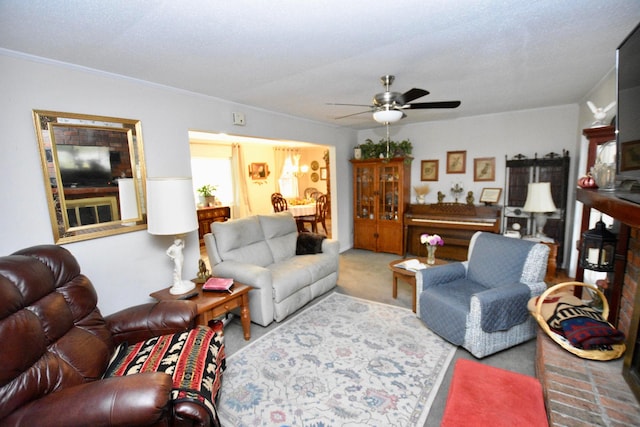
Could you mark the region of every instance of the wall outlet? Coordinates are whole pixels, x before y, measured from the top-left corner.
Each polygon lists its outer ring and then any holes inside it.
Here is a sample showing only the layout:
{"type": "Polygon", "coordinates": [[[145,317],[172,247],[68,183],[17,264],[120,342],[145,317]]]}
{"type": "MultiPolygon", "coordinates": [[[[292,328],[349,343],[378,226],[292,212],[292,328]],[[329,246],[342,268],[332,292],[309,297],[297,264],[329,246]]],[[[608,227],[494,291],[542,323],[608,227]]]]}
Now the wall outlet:
{"type": "Polygon", "coordinates": [[[246,124],[245,119],[245,115],[242,113],[241,113],[236,112],[232,113],[233,120],[233,124],[236,125],[243,126],[246,124]]]}

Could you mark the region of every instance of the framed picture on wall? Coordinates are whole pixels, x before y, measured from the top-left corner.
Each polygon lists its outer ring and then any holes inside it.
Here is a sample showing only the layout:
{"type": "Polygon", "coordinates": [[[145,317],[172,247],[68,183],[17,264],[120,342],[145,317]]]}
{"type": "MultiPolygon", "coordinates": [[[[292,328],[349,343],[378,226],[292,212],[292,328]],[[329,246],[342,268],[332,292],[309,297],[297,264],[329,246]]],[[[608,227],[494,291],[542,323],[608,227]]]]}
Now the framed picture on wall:
{"type": "Polygon", "coordinates": [[[447,151],[447,168],[446,172],[449,174],[454,174],[458,173],[462,174],[466,172],[466,151],[447,151]]]}
{"type": "Polygon", "coordinates": [[[249,167],[249,174],[252,180],[265,180],[269,175],[268,165],[265,161],[265,163],[251,163],[249,167]]]}
{"type": "Polygon", "coordinates": [[[495,157],[491,157],[489,158],[474,158],[474,181],[495,181],[495,157]]]}
{"type": "Polygon", "coordinates": [[[435,159],[436,160],[421,160],[421,181],[438,181],[439,160],[435,159]]]}
{"type": "Polygon", "coordinates": [[[498,203],[501,194],[502,188],[483,188],[480,197],[479,201],[482,203],[489,204],[498,203]]]}

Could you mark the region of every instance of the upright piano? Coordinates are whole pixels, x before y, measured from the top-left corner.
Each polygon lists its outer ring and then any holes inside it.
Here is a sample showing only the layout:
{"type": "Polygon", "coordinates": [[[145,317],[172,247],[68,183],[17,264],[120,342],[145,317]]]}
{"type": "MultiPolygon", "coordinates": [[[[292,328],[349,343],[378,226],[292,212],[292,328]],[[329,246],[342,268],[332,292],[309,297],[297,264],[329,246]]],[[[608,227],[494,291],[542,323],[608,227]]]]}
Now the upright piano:
{"type": "Polygon", "coordinates": [[[477,231],[500,233],[501,207],[458,203],[437,203],[433,204],[411,204],[404,217],[404,230],[405,254],[411,254],[417,256],[426,256],[426,248],[420,242],[420,234],[439,234],[444,239],[444,246],[438,248],[436,254],[438,258],[457,260],[466,260],[471,237],[477,231]]]}

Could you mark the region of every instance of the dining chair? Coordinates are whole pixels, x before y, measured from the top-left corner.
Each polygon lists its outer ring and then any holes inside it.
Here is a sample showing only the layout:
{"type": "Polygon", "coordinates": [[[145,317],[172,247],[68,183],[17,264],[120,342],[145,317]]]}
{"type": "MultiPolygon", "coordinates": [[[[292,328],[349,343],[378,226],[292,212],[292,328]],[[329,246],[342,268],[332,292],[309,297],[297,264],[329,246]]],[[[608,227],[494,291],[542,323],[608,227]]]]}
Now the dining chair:
{"type": "Polygon", "coordinates": [[[271,200],[274,212],[280,212],[288,210],[288,205],[286,199],[279,193],[273,193],[271,197],[271,200]]]}
{"type": "Polygon", "coordinates": [[[303,216],[296,219],[301,224],[303,229],[305,223],[311,223],[312,232],[317,233],[318,230],[317,225],[319,222],[322,226],[325,234],[328,234],[326,223],[326,217],[329,206],[327,196],[323,194],[317,197],[316,202],[316,211],[314,215],[303,216]]]}
{"type": "Polygon", "coordinates": [[[307,199],[312,198],[312,196],[313,194],[318,192],[317,188],[313,187],[309,187],[304,190],[304,198],[307,199]]]}
{"type": "Polygon", "coordinates": [[[323,194],[319,191],[315,191],[311,193],[309,197],[311,199],[316,200],[323,194]]]}

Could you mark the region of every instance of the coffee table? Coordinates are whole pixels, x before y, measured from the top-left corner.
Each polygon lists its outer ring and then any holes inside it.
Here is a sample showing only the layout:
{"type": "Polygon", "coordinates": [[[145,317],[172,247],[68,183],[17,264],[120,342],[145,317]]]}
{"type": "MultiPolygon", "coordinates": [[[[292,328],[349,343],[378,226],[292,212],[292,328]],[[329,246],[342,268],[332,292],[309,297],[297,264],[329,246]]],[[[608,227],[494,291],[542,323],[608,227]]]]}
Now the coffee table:
{"type": "MultiPolygon", "coordinates": [[[[188,299],[197,304],[197,310],[198,314],[196,321],[198,324],[207,325],[209,321],[215,318],[228,313],[232,310],[239,307],[241,315],[241,322],[245,340],[250,340],[250,314],[248,294],[252,287],[235,281],[230,292],[215,292],[202,290],[202,283],[197,283],[195,288],[192,292],[198,292],[198,295],[188,299]]],[[[169,291],[169,287],[152,293],[149,295],[159,301],[168,300],[177,300],[181,299],[181,295],[172,295],[169,291]]]]}
{"type": "MultiPolygon", "coordinates": [[[[389,263],[389,267],[393,274],[392,293],[393,299],[397,298],[398,279],[399,279],[411,285],[413,294],[412,305],[412,309],[415,314],[416,310],[416,284],[415,273],[416,272],[402,268],[394,266],[409,259],[417,259],[422,263],[426,263],[426,257],[413,257],[415,258],[399,259],[394,260],[389,263]]],[[[436,257],[434,265],[442,265],[448,262],[437,258],[436,257]]]]}

